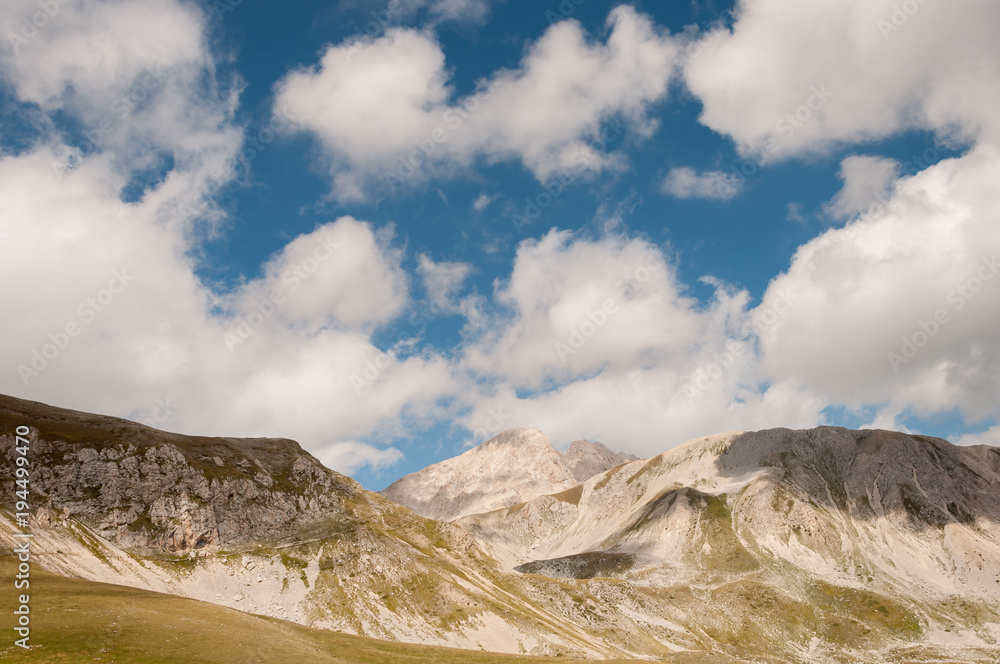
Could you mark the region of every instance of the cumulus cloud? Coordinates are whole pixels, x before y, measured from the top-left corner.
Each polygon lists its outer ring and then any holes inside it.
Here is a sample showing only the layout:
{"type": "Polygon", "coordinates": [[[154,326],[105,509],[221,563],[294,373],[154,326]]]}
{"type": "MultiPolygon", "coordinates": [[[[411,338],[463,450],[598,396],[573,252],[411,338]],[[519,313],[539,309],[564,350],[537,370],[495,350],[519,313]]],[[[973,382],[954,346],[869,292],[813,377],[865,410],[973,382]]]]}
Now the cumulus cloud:
{"type": "Polygon", "coordinates": [[[888,402],[897,409],[929,414],[955,409],[973,420],[998,415],[1000,377],[1000,312],[994,304],[1000,281],[997,260],[1000,255],[1000,231],[994,221],[1000,213],[991,185],[1000,174],[1000,156],[993,146],[981,145],[966,156],[941,162],[914,176],[899,180],[888,204],[839,229],[831,230],[799,248],[788,271],[773,281],[764,302],[781,288],[796,294],[797,299],[783,326],[762,337],[763,363],[770,377],[794,376],[840,403],[851,405],[888,402]]]}
{"type": "MultiPolygon", "coordinates": [[[[198,278],[196,225],[215,186],[230,180],[243,134],[233,115],[239,82],[215,80],[216,60],[206,43],[206,17],[192,4],[175,0],[143,2],[120,1],[67,12],[21,47],[38,51],[29,58],[5,51],[0,66],[13,94],[51,127],[64,114],[92,133],[107,116],[114,123],[89,145],[68,145],[51,129],[29,150],[0,156],[1,306],[18,325],[8,325],[0,390],[71,407],[118,414],[147,414],[164,399],[173,405],[162,427],[208,434],[291,436],[339,470],[387,467],[401,457],[387,442],[445,421],[458,421],[480,437],[510,426],[539,426],[557,441],[599,437],[643,456],[717,430],[816,425],[829,405],[878,409],[872,424],[898,424],[910,414],[961,413],[968,421],[994,422],[1000,400],[1000,310],[994,305],[1000,282],[1000,206],[993,192],[1000,173],[995,106],[998,60],[988,25],[998,17],[994,4],[972,0],[955,9],[927,3],[896,32],[879,29],[892,3],[851,3],[745,0],[732,31],[720,30],[685,65],[686,82],[704,104],[703,123],[768,157],[793,158],[846,141],[863,142],[918,127],[976,142],[966,153],[902,178],[890,159],[853,155],[842,161],[843,187],[826,209],[847,222],[802,245],[756,306],[741,288],[705,276],[714,294],[702,302],[690,295],[671,253],[608,222],[602,235],[555,230],[523,242],[491,294],[459,297],[473,267],[418,254],[412,276],[403,243],[389,227],[341,216],[293,239],[232,290],[221,294],[198,278]],[[459,349],[435,351],[408,337],[388,346],[373,339],[415,307],[412,291],[465,319],[459,349]],[[123,196],[134,177],[166,154],[174,165],[137,195],[123,196]],[[132,93],[150,72],[165,72],[140,100],[132,93]]],[[[441,47],[428,32],[396,28],[369,42],[331,46],[314,67],[292,73],[277,85],[276,104],[322,144],[337,197],[362,199],[415,153],[411,183],[481,163],[516,160],[542,180],[568,167],[600,172],[624,163],[601,135],[611,123],[641,137],[655,130],[654,105],[666,96],[677,51],[673,39],[628,7],[612,11],[605,40],[593,40],[572,20],[553,25],[528,50],[518,67],[485,77],[477,97],[456,97],[441,47]]],[[[677,169],[668,176],[668,194],[725,198],[739,192],[722,174],[677,169]]],[[[6,33],[35,4],[17,0],[0,9],[0,26],[6,33]]],[[[961,442],[989,441],[997,427],[961,442]]]]}
{"type": "Polygon", "coordinates": [[[401,434],[405,424],[442,416],[436,400],[454,393],[457,383],[450,364],[431,354],[380,350],[369,337],[373,327],[395,315],[407,302],[396,250],[380,241],[370,225],[345,217],[294,240],[268,264],[265,276],[226,296],[217,295],[196,278],[180,226],[164,225],[155,190],[134,204],[120,201],[113,169],[98,158],[89,159],[72,172],[51,169],[52,152],[42,149],[33,153],[0,159],[0,206],[4,220],[32,219],[3,229],[8,233],[2,275],[9,284],[0,300],[10,312],[32,312],[9,336],[2,353],[9,370],[0,377],[0,391],[91,411],[125,414],[148,409],[159,399],[171,399],[177,407],[161,428],[222,435],[291,436],[313,451],[368,436],[401,434]],[[333,252],[330,260],[318,261],[314,249],[333,252]],[[38,276],[27,285],[17,276],[30,271],[38,276]],[[337,246],[322,245],[324,237],[336,238],[337,246]],[[366,262],[356,266],[347,257],[366,262]],[[355,267],[366,281],[356,279],[355,267]]]}
{"type": "Polygon", "coordinates": [[[502,308],[486,336],[468,349],[466,364],[483,373],[502,376],[518,387],[539,388],[548,380],[583,376],[607,366],[630,366],[648,354],[685,348],[697,338],[699,330],[694,301],[683,296],[672,266],[667,265],[660,250],[640,240],[614,236],[601,240],[575,239],[569,232],[552,230],[538,241],[526,240],[519,246],[510,277],[498,287],[494,298],[502,308]]]}
{"type": "Polygon", "coordinates": [[[868,209],[877,201],[884,200],[893,183],[899,177],[899,164],[894,160],[878,156],[852,155],[842,159],[839,176],[843,183],[842,189],[823,207],[827,214],[839,218],[848,218],[868,209]]]}
{"type": "Polygon", "coordinates": [[[61,151],[56,160],[73,164],[82,156],[99,152],[114,155],[119,174],[156,166],[165,154],[182,166],[163,195],[187,185],[179,180],[195,175],[220,181],[229,178],[229,162],[243,135],[232,119],[239,90],[239,81],[217,81],[214,60],[206,45],[206,17],[195,4],[173,0],[126,0],[111,2],[58,4],[58,13],[36,32],[26,31],[22,19],[39,12],[39,5],[31,0],[13,0],[0,7],[0,30],[12,43],[0,53],[0,70],[20,100],[37,105],[44,114],[61,112],[80,122],[85,140],[78,146],[61,151]]]}
{"type": "Polygon", "coordinates": [[[841,142],[864,143],[917,127],[972,138],[999,138],[995,110],[999,101],[996,26],[1000,20],[1000,6],[989,0],[970,0],[959,5],[932,2],[919,4],[914,14],[904,14],[892,0],[856,0],[801,3],[794,0],[745,0],[739,3],[733,28],[720,27],[703,36],[705,46],[684,65],[684,77],[688,87],[704,104],[701,123],[733,138],[744,151],[755,153],[764,161],[824,151],[841,142]]]}
{"type": "Polygon", "coordinates": [[[294,239],[263,265],[264,276],[238,290],[233,299],[241,310],[250,311],[260,303],[280,299],[275,313],[279,318],[295,322],[307,321],[320,326],[333,325],[344,328],[364,328],[386,323],[397,317],[408,301],[408,279],[400,265],[403,253],[391,246],[392,235],[390,228],[375,232],[370,225],[350,217],[342,217],[294,239]]]}
{"type": "Polygon", "coordinates": [[[432,176],[448,176],[479,161],[519,160],[542,181],[559,171],[595,172],[618,165],[621,158],[607,149],[607,137],[623,134],[622,122],[637,136],[648,135],[656,126],[647,109],[667,94],[677,49],[673,40],[632,8],[622,6],[608,16],[609,34],[605,43],[590,41],[577,21],[568,20],[553,25],[532,45],[517,70],[501,70],[480,82],[478,93],[459,99],[453,94],[442,49],[431,34],[397,27],[360,48],[356,40],[328,47],[317,65],[290,74],[276,85],[276,105],[295,119],[298,130],[314,134],[323,146],[330,170],[334,195],[341,200],[363,200],[374,187],[394,191],[400,186],[417,184],[432,176]],[[605,124],[616,123],[613,132],[605,124]]]}
{"type": "Polygon", "coordinates": [[[1000,9],[995,3],[975,0],[957,5],[912,2],[908,13],[897,3],[869,0],[802,4],[789,0],[746,0],[739,4],[734,25],[706,33],[684,66],[684,81],[704,105],[700,122],[734,140],[741,151],[763,163],[825,152],[844,143],[863,144],[917,129],[933,131],[939,139],[971,145],[965,156],[941,162],[905,179],[895,161],[875,156],[851,155],[841,162],[842,189],[825,207],[826,214],[847,220],[847,227],[829,231],[799,248],[786,272],[771,282],[762,307],[782,293],[793,293],[796,299],[782,324],[761,330],[761,376],[773,380],[794,380],[833,403],[851,407],[880,406],[876,422],[895,424],[907,416],[959,411],[970,423],[997,417],[1000,348],[995,342],[1000,321],[988,295],[1000,242],[994,221],[998,212],[991,189],[1000,168],[997,148],[1000,129],[994,110],[1000,98],[1000,50],[995,39],[1000,9]]]}
{"type": "Polygon", "coordinates": [[[720,171],[711,171],[700,174],[688,167],[680,167],[671,169],[660,186],[662,191],[678,198],[693,198],[727,200],[734,198],[741,191],[743,180],[737,176],[720,171]]]}

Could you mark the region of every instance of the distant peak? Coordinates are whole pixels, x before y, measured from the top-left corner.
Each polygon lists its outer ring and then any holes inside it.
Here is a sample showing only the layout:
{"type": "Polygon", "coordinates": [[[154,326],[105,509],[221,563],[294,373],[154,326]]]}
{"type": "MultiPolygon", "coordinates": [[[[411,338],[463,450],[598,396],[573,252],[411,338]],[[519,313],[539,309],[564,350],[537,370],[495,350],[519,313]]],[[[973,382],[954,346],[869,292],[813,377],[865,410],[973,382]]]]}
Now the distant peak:
{"type": "Polygon", "coordinates": [[[505,447],[544,447],[551,448],[552,446],[550,441],[545,434],[538,429],[534,428],[516,428],[506,430],[487,441],[481,444],[482,448],[505,447]]]}
{"type": "Polygon", "coordinates": [[[581,439],[572,442],[567,451],[570,454],[574,453],[587,452],[597,450],[612,452],[603,443],[590,441],[585,439],[581,439]]]}

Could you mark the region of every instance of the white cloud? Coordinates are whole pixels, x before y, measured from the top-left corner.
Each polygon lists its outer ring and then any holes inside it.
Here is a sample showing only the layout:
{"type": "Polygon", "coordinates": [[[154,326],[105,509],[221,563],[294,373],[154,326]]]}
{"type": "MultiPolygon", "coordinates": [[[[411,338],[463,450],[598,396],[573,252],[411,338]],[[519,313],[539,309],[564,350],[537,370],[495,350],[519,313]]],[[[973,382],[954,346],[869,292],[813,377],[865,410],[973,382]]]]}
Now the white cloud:
{"type": "Polygon", "coordinates": [[[804,224],[807,220],[803,213],[802,205],[799,203],[791,202],[787,204],[786,213],[786,220],[800,224],[804,224]]]}
{"type": "Polygon", "coordinates": [[[418,258],[417,272],[422,281],[429,302],[437,311],[457,311],[457,297],[471,271],[471,266],[465,263],[449,262],[435,262],[426,255],[422,253],[418,258]]]}
{"type": "Polygon", "coordinates": [[[491,196],[482,191],[472,204],[473,209],[477,212],[482,212],[495,200],[496,196],[491,196]]]}
{"type": "Polygon", "coordinates": [[[684,294],[673,269],[660,249],[644,241],[611,234],[593,240],[562,231],[552,231],[540,240],[521,243],[509,279],[498,285],[495,300],[507,308],[485,318],[469,336],[461,366],[483,377],[462,421],[478,438],[495,433],[498,427],[533,426],[543,429],[554,441],[566,442],[583,437],[600,439],[641,455],[653,455],[689,438],[723,430],[816,425],[828,401],[793,381],[777,381],[760,388],[755,343],[757,326],[747,309],[748,294],[707,279],[716,289],[715,298],[704,307],[684,294]]]}
{"type": "MultiPolygon", "coordinates": [[[[993,192],[1000,173],[1000,154],[995,143],[996,56],[969,7],[987,27],[997,10],[975,0],[949,11],[929,3],[884,41],[876,21],[889,3],[802,3],[746,0],[735,26],[686,64],[689,86],[705,101],[704,121],[747,148],[780,138],[779,157],[808,153],[841,141],[864,141],[919,126],[947,132],[954,123],[979,142],[969,153],[898,180],[892,161],[854,156],[843,162],[844,188],[830,204],[831,213],[852,218],[882,190],[889,201],[800,247],[787,271],[772,282],[759,306],[750,310],[748,293],[705,276],[715,295],[704,303],[689,296],[670,257],[647,240],[618,233],[621,223],[605,223],[606,233],[591,238],[557,230],[520,244],[508,274],[489,296],[458,297],[472,266],[418,255],[415,275],[428,299],[466,317],[461,346],[454,356],[421,347],[414,338],[380,349],[371,336],[413,308],[406,256],[390,229],[345,216],[293,239],[232,293],[219,294],[198,279],[194,203],[231,177],[242,133],[232,114],[239,86],[212,82],[215,59],[205,43],[205,17],[190,3],[154,0],[142,4],[158,29],[138,24],[138,2],[97,3],[89,14],[70,5],[27,45],[37,57],[0,56],[4,80],[45,119],[59,111],[92,128],[152,67],[171,73],[94,150],[75,154],[51,132],[30,150],[0,157],[1,307],[16,324],[6,329],[0,390],[61,405],[114,414],[145,413],[161,398],[177,405],[165,427],[206,434],[291,436],[341,470],[385,467],[401,457],[384,442],[456,417],[471,430],[487,430],[502,410],[504,426],[537,425],[557,441],[596,437],[640,454],[654,454],[684,439],[728,429],[815,425],[828,405],[880,407],[873,424],[895,424],[908,415],[957,411],[971,421],[995,421],[1000,400],[1000,310],[996,306],[1000,206],[993,192]],[[133,174],[149,165],[152,153],[174,156],[175,168],[130,203],[120,196],[133,174]],[[835,93],[788,137],[775,125],[825,83],[835,93]],[[39,366],[24,382],[17,368],[39,366]]],[[[616,117],[640,137],[654,130],[649,109],[665,96],[676,48],[671,40],[630,8],[612,11],[606,41],[591,41],[572,20],[554,25],[528,49],[518,69],[491,74],[474,104],[455,98],[441,47],[426,33],[396,28],[358,51],[345,44],[327,50],[316,68],[293,73],[277,87],[278,101],[325,147],[337,196],[359,198],[427,138],[434,146],[423,175],[447,176],[479,161],[518,160],[543,179],[586,154],[593,170],[620,166],[621,156],[589,143],[616,117]]],[[[728,194],[724,177],[691,172],[676,178],[690,195],[728,194]]],[[[30,5],[18,1],[0,9],[4,30],[30,5]]]]}
{"type": "Polygon", "coordinates": [[[538,388],[549,380],[579,377],[609,366],[630,367],[647,355],[680,351],[696,339],[701,328],[693,300],[682,296],[672,266],[667,265],[660,251],[647,243],[615,236],[593,241],[574,239],[569,232],[553,230],[538,241],[526,240],[519,247],[509,280],[499,285],[494,297],[501,307],[486,336],[468,348],[466,364],[487,375],[502,375],[517,387],[538,388]]]}
{"type": "Polygon", "coordinates": [[[886,195],[899,175],[899,163],[892,159],[875,156],[851,155],[842,160],[839,176],[843,183],[843,188],[823,207],[827,213],[838,218],[848,218],[868,209],[877,201],[884,201],[886,195]]]}
{"type": "Polygon", "coordinates": [[[403,455],[397,448],[379,448],[363,443],[355,441],[348,441],[334,444],[316,453],[317,458],[327,467],[340,469],[344,474],[350,474],[362,467],[367,467],[377,470],[390,466],[403,459],[403,455]]]}
{"type": "Polygon", "coordinates": [[[368,224],[349,217],[343,217],[294,239],[264,265],[264,277],[246,285],[233,296],[238,307],[246,312],[252,310],[257,302],[275,299],[275,295],[282,300],[276,311],[279,318],[291,321],[310,321],[312,325],[360,328],[386,323],[397,317],[407,302],[408,279],[400,265],[402,253],[391,247],[392,234],[388,228],[376,233],[368,224]]]}
{"type": "Polygon", "coordinates": [[[843,188],[825,208],[829,214],[850,220],[846,228],[831,230],[799,248],[787,272],[773,280],[764,299],[764,308],[782,291],[797,297],[782,324],[763,329],[761,367],[765,378],[796,381],[831,403],[854,407],[880,405],[878,422],[891,423],[908,414],[926,415],[955,409],[971,421],[996,416],[1000,381],[1000,318],[987,293],[1000,279],[985,280],[1000,249],[993,184],[1000,173],[1000,127],[995,110],[1000,99],[1000,46],[995,38],[1000,5],[980,0],[955,4],[915,3],[916,13],[903,13],[889,0],[861,0],[802,3],[791,0],[746,0],[739,4],[735,25],[710,32],[683,69],[687,86],[704,104],[701,123],[732,138],[745,154],[762,162],[825,152],[838,145],[876,141],[912,129],[932,130],[941,141],[963,141],[973,146],[964,157],[944,161],[899,181],[896,163],[880,157],[850,156],[842,163],[843,188]]]}
{"type": "Polygon", "coordinates": [[[948,135],[957,128],[965,137],[1000,138],[995,110],[1000,102],[997,25],[1000,20],[1000,5],[990,0],[971,0],[960,3],[923,2],[898,30],[887,34],[882,21],[890,20],[898,3],[888,0],[827,0],[805,3],[794,0],[745,0],[739,4],[733,29],[719,28],[705,36],[705,47],[685,64],[686,84],[705,106],[700,121],[718,132],[731,136],[746,152],[756,151],[763,161],[827,149],[842,142],[860,143],[890,136],[910,128],[932,129],[948,135]]]}
{"type": "MultiPolygon", "coordinates": [[[[231,122],[239,89],[238,81],[220,83],[216,78],[214,61],[206,46],[205,16],[195,4],[173,0],[123,0],[116,2],[58,3],[58,12],[30,38],[0,51],[0,70],[21,100],[38,105],[43,113],[61,111],[76,119],[84,129],[84,153],[114,153],[121,174],[152,165],[165,153],[169,153],[188,175],[200,169],[201,176],[224,180],[243,132],[231,122]]],[[[40,12],[40,5],[30,0],[13,0],[0,7],[0,34],[22,36],[22,18],[40,12]]],[[[63,152],[79,158],[79,153],[63,152]]]]}
{"type": "Polygon", "coordinates": [[[344,10],[360,12],[367,24],[360,31],[370,34],[394,24],[412,23],[418,19],[422,11],[430,26],[447,21],[476,25],[486,22],[490,18],[492,1],[490,0],[340,0],[338,3],[344,10]]]}
{"type": "Polygon", "coordinates": [[[610,32],[605,43],[591,43],[577,21],[554,23],[529,50],[517,70],[500,70],[482,82],[476,95],[454,99],[442,50],[432,36],[415,30],[395,28],[360,49],[355,41],[329,47],[316,66],[292,73],[276,85],[276,106],[293,117],[299,130],[313,133],[323,145],[333,181],[333,194],[341,200],[363,199],[373,188],[420,184],[430,176],[450,176],[478,161],[520,160],[542,181],[559,171],[594,172],[619,165],[621,157],[606,150],[606,139],[622,135],[625,127],[601,125],[620,118],[636,136],[649,135],[657,125],[646,115],[650,105],[666,96],[678,47],[645,17],[624,6],[613,10],[607,19],[610,32]]]}
{"type": "Polygon", "coordinates": [[[997,425],[979,433],[975,433],[952,437],[952,442],[958,445],[968,446],[977,445],[988,445],[994,447],[1000,447],[1000,425],[997,425]]]}
{"type": "Polygon", "coordinates": [[[743,179],[731,174],[720,171],[710,171],[699,174],[689,167],[672,168],[661,185],[661,190],[678,198],[693,198],[727,200],[734,198],[741,191],[743,179]]]}
{"type": "Polygon", "coordinates": [[[269,265],[266,276],[221,299],[195,277],[181,224],[164,224],[156,189],[136,203],[121,203],[113,170],[103,159],[90,158],[74,171],[60,173],[51,168],[52,153],[43,149],[34,153],[0,159],[0,211],[11,226],[0,276],[8,285],[0,296],[0,305],[24,319],[9,335],[0,354],[9,370],[0,375],[0,391],[69,407],[125,415],[152,406],[158,398],[170,397],[178,407],[164,427],[201,434],[293,437],[313,452],[341,442],[403,435],[409,426],[444,416],[438,401],[462,387],[448,361],[429,353],[380,352],[369,336],[371,327],[392,317],[407,304],[398,266],[399,254],[367,224],[346,217],[293,240],[269,265]],[[309,258],[325,232],[338,241],[333,254],[296,287],[281,276],[310,268],[309,258]],[[129,284],[107,300],[102,294],[117,271],[129,284]],[[43,362],[32,355],[51,351],[53,356],[43,362]],[[30,270],[35,276],[29,284],[19,277],[30,270]],[[75,325],[73,338],[64,334],[67,323],[75,325]],[[38,372],[21,378],[19,366],[38,372]]]}
{"type": "Polygon", "coordinates": [[[995,222],[1000,212],[993,189],[1000,174],[1000,156],[993,146],[982,145],[966,156],[938,163],[915,176],[899,180],[888,204],[838,230],[831,230],[799,248],[788,271],[773,281],[763,302],[782,289],[793,293],[797,299],[783,324],[762,337],[763,361],[768,375],[777,378],[795,377],[837,402],[851,406],[889,402],[891,409],[928,414],[956,409],[972,420],[996,415],[1000,396],[1000,310],[994,305],[1000,286],[996,260],[1000,255],[1000,229],[995,222]]]}

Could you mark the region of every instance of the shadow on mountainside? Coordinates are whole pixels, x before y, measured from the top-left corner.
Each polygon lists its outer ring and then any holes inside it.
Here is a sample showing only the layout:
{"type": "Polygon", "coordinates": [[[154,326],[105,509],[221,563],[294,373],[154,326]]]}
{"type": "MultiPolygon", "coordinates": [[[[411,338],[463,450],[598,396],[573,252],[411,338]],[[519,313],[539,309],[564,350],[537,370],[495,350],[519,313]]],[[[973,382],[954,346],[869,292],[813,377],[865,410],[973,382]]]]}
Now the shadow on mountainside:
{"type": "Polygon", "coordinates": [[[987,446],[960,447],[942,439],[883,430],[852,430],[836,427],[819,427],[806,430],[775,429],[739,434],[720,452],[715,466],[723,476],[738,477],[759,468],[767,468],[771,479],[779,481],[823,507],[841,510],[856,519],[869,520],[888,515],[903,516],[911,528],[940,527],[953,522],[971,525],[984,518],[1000,524],[1000,449],[987,446]]]}

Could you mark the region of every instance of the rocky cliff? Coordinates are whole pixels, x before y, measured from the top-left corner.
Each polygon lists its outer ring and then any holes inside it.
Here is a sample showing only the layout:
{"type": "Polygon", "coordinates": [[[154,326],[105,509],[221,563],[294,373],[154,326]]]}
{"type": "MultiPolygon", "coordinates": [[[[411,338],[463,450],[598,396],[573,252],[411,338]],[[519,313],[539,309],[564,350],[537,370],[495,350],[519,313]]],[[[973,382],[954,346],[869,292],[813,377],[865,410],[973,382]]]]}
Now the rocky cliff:
{"type": "MultiPolygon", "coordinates": [[[[40,433],[31,447],[31,485],[43,500],[39,507],[61,518],[73,518],[116,545],[140,553],[182,553],[278,544],[296,540],[345,514],[345,502],[364,493],[356,482],[325,467],[292,440],[185,437],[153,429],[128,421],[65,410],[0,396],[0,425],[6,433],[4,444],[17,424],[29,423],[40,433]]],[[[0,456],[0,474],[10,474],[9,458],[0,456]]]]}

